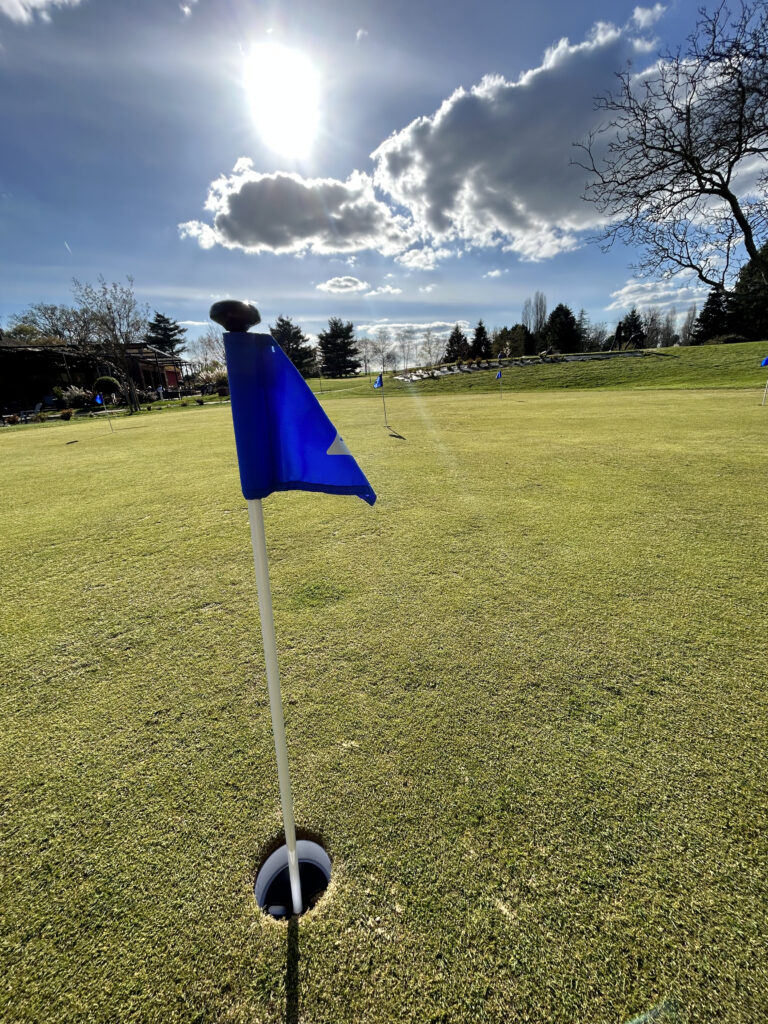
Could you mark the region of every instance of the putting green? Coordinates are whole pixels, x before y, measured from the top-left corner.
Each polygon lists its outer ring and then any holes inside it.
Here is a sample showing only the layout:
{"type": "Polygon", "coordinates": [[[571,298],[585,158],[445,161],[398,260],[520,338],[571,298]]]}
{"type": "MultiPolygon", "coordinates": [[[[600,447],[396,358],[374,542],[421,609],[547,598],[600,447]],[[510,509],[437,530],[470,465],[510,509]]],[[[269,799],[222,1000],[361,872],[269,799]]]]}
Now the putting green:
{"type": "Polygon", "coordinates": [[[319,907],[290,927],[261,915],[251,894],[255,864],[280,831],[280,815],[245,505],[239,491],[229,408],[212,406],[119,419],[114,429],[92,420],[1,431],[2,485],[2,876],[0,880],[0,1019],[12,1021],[462,1022],[466,1021],[623,1022],[656,1008],[656,1020],[754,1023],[768,1016],[765,941],[767,795],[765,577],[768,554],[765,490],[768,417],[757,392],[559,392],[391,398],[386,407],[398,439],[383,429],[380,406],[365,399],[322,400],[380,497],[373,510],[359,500],[298,493],[272,496],[264,502],[297,824],[324,843],[334,861],[331,887],[319,907]]]}

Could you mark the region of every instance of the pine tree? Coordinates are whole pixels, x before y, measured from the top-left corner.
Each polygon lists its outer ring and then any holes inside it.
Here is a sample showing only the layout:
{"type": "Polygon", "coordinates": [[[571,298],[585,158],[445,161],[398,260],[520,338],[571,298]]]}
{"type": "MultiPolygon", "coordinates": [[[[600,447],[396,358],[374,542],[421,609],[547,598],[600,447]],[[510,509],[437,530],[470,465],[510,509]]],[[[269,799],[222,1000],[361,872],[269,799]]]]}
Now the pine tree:
{"type": "Polygon", "coordinates": [[[484,325],[482,319],[480,319],[474,331],[473,339],[470,346],[469,354],[471,358],[480,359],[488,359],[491,355],[491,340],[484,325]]]}
{"type": "Polygon", "coordinates": [[[270,334],[304,377],[308,376],[314,371],[315,353],[307,338],[299,326],[293,323],[290,317],[280,315],[274,325],[270,325],[270,334]]]}
{"type": "Polygon", "coordinates": [[[351,322],[344,324],[339,317],[331,317],[328,322],[328,330],[318,333],[319,348],[322,356],[323,375],[334,378],[352,376],[360,367],[360,361],[356,358],[357,352],[354,335],[354,328],[351,322]]]}
{"type": "MultiPolygon", "coordinates": [[[[732,297],[730,330],[752,340],[760,340],[768,337],[768,289],[761,270],[751,259],[740,269],[732,297]]],[[[768,260],[768,242],[760,251],[764,258],[768,260]]]]}
{"type": "Polygon", "coordinates": [[[184,349],[186,330],[177,322],[156,311],[154,318],[149,324],[144,339],[146,343],[162,351],[174,356],[179,355],[184,349]]]}
{"type": "Polygon", "coordinates": [[[580,351],[580,336],[578,326],[573,313],[567,305],[560,303],[553,309],[548,319],[544,333],[547,346],[555,349],[560,352],[567,353],[580,351]]]}
{"type": "Polygon", "coordinates": [[[447,341],[445,356],[445,361],[448,363],[460,362],[467,358],[469,353],[469,344],[467,339],[461,330],[458,324],[455,325],[447,341]]]}
{"type": "Polygon", "coordinates": [[[694,326],[690,343],[694,345],[706,344],[714,338],[727,334],[730,328],[730,318],[729,299],[727,294],[722,287],[715,286],[711,290],[694,326]]]}
{"type": "Polygon", "coordinates": [[[645,335],[642,318],[637,310],[634,306],[621,323],[623,347],[626,349],[631,348],[643,348],[645,340],[645,335]]]}

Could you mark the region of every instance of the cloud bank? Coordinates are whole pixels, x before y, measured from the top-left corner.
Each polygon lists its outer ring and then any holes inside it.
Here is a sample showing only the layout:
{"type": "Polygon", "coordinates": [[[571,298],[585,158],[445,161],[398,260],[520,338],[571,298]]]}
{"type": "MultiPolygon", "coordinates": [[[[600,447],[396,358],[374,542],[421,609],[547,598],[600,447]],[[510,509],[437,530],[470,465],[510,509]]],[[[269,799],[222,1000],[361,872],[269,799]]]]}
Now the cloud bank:
{"type": "Polygon", "coordinates": [[[392,257],[409,269],[430,270],[440,261],[468,249],[496,247],[530,261],[544,260],[580,246],[584,233],[600,224],[594,207],[583,202],[584,172],[572,165],[572,142],[584,138],[602,118],[594,109],[594,96],[612,86],[614,73],[651,44],[638,33],[653,25],[665,9],[660,5],[637,8],[625,27],[599,22],[582,42],[572,45],[565,37],[547,50],[540,65],[523,73],[515,82],[491,75],[470,89],[458,88],[432,115],[420,117],[386,139],[372,152],[373,172],[354,170],[346,180],[304,178],[294,173],[258,173],[249,160],[240,159],[231,174],[212,182],[206,204],[213,223],[194,220],[180,226],[182,236],[195,238],[204,248],[218,244],[251,252],[341,254],[371,249],[392,257]]]}

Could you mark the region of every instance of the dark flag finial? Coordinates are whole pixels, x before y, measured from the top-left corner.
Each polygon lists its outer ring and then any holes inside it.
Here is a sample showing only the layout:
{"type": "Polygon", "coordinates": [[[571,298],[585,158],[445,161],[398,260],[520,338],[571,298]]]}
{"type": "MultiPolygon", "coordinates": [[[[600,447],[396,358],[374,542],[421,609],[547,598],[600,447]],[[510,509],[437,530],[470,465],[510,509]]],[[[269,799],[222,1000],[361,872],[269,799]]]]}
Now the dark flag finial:
{"type": "Polygon", "coordinates": [[[261,317],[256,307],[248,302],[236,300],[224,300],[214,303],[211,307],[209,313],[210,319],[222,326],[227,333],[246,332],[261,322],[261,317]]]}

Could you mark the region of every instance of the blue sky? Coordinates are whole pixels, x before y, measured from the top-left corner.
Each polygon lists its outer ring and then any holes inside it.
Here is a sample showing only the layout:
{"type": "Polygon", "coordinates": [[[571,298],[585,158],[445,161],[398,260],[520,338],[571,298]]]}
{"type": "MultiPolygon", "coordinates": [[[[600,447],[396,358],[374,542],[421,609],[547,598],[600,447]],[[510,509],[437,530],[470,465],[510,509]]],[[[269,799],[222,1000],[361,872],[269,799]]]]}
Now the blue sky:
{"type": "Polygon", "coordinates": [[[634,302],[685,311],[696,294],[687,281],[640,284],[632,279],[633,252],[619,247],[607,255],[586,240],[595,231],[594,210],[580,199],[584,175],[571,165],[573,146],[597,121],[591,103],[629,59],[637,70],[649,65],[660,48],[683,44],[696,19],[693,0],[641,4],[612,0],[493,2],[303,0],[263,3],[227,0],[0,0],[0,321],[34,301],[69,302],[71,280],[134,278],[139,299],[198,330],[213,300],[230,295],[256,300],[266,323],[283,313],[314,334],[335,314],[370,332],[379,324],[446,325],[483,318],[489,327],[519,322],[524,299],[541,289],[551,308],[560,301],[613,325],[634,302]]]}

